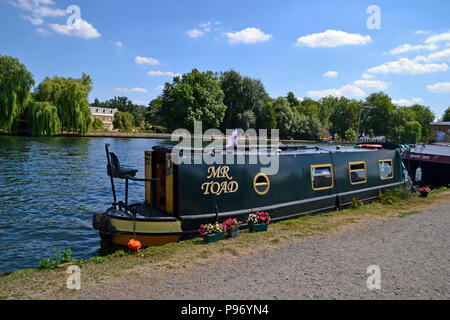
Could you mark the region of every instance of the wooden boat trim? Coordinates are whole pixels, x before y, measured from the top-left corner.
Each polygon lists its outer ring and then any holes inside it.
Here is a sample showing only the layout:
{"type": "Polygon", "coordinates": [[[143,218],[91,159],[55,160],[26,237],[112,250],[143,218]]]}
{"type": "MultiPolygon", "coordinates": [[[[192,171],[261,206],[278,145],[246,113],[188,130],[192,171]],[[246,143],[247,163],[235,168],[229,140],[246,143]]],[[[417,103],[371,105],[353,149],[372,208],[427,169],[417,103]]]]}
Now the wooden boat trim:
{"type": "Polygon", "coordinates": [[[312,165],[310,166],[311,176],[311,185],[313,190],[315,191],[319,191],[323,190],[332,189],[334,188],[334,179],[333,164],[320,164],[318,165],[312,165]],[[313,178],[317,176],[324,176],[328,175],[328,173],[324,174],[313,174],[313,169],[318,168],[327,168],[325,167],[330,167],[330,170],[332,182],[331,186],[324,187],[320,188],[315,188],[314,185],[314,180],[313,178]]]}
{"type": "Polygon", "coordinates": [[[380,159],[382,160],[378,160],[379,166],[378,164],[379,170],[379,176],[381,180],[386,180],[393,179],[395,175],[394,170],[393,160],[391,159],[380,159]],[[391,167],[392,171],[391,176],[386,178],[381,177],[381,162],[389,162],[391,163],[391,167]]]}
{"type": "Polygon", "coordinates": [[[353,162],[348,162],[349,178],[351,184],[354,185],[362,184],[367,183],[368,180],[367,169],[366,161],[357,161],[353,162]],[[351,177],[351,173],[353,172],[357,172],[358,171],[364,171],[365,173],[365,180],[363,181],[357,182],[353,182],[351,177]],[[351,167],[353,165],[357,165],[360,164],[364,164],[364,170],[360,169],[356,169],[352,170],[351,167]]]}

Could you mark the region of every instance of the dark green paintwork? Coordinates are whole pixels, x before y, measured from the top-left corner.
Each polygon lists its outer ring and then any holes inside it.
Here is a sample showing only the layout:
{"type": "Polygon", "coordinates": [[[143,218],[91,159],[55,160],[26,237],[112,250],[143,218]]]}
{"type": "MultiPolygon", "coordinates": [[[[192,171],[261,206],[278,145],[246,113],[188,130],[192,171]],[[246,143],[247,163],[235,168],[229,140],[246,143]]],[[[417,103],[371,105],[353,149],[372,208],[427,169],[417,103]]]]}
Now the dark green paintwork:
{"type": "MultiPolygon", "coordinates": [[[[230,216],[240,216],[269,207],[277,207],[264,210],[271,212],[274,218],[301,212],[311,212],[322,209],[333,208],[339,205],[345,206],[351,203],[353,197],[364,200],[376,196],[378,192],[377,187],[382,188],[387,185],[402,181],[400,169],[399,152],[385,149],[377,151],[364,150],[360,151],[287,153],[280,155],[280,166],[278,174],[270,176],[270,191],[265,195],[258,195],[253,189],[253,179],[260,171],[260,165],[230,165],[230,176],[239,183],[239,189],[236,193],[224,194],[219,196],[202,194],[201,186],[207,179],[209,165],[205,164],[195,165],[177,165],[174,182],[177,186],[176,199],[176,215],[183,219],[199,215],[211,215],[215,213],[216,203],[219,214],[231,212],[230,216]],[[334,188],[326,190],[314,191],[311,186],[311,180],[310,165],[333,164],[334,188]],[[367,170],[368,181],[364,184],[352,185],[349,178],[348,162],[365,161],[367,170]],[[382,159],[393,159],[394,177],[388,180],[381,180],[379,174],[378,161],[382,159]],[[285,205],[288,203],[308,199],[316,201],[292,205],[285,205]],[[354,192],[372,187],[375,189],[360,193],[354,192]],[[341,195],[349,191],[350,195],[341,195]]],[[[216,179],[215,181],[222,182],[228,179],[216,179]]]]}

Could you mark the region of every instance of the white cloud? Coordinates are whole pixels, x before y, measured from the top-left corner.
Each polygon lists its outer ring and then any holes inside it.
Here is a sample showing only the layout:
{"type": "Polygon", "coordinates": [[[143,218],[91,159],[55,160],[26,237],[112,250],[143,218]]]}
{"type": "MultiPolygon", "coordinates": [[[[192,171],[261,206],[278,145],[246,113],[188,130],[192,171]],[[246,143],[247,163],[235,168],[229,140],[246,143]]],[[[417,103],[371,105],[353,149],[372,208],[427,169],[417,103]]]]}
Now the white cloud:
{"type": "Polygon", "coordinates": [[[436,35],[431,36],[427,39],[426,39],[425,43],[434,43],[442,41],[450,41],[450,32],[446,33],[444,33],[436,35]]]}
{"type": "Polygon", "coordinates": [[[419,63],[419,60],[415,59],[411,60],[407,58],[400,58],[399,60],[386,63],[369,69],[368,72],[373,73],[381,73],[385,74],[389,73],[408,74],[416,74],[448,71],[448,65],[444,63],[440,64],[428,63],[419,63]]]}
{"type": "Polygon", "coordinates": [[[366,93],[361,89],[355,86],[348,84],[339,89],[330,89],[314,91],[312,90],[307,92],[307,95],[311,97],[315,97],[320,98],[328,96],[334,96],[338,97],[343,96],[350,98],[355,97],[361,97],[366,95],[366,93]]]}
{"type": "Polygon", "coordinates": [[[147,91],[147,89],[136,87],[131,89],[125,88],[116,88],[115,91],[126,92],[133,92],[146,93],[147,91]]]}
{"type": "Polygon", "coordinates": [[[450,48],[442,51],[436,52],[429,55],[428,54],[427,60],[430,61],[450,61],[450,48]]]}
{"type": "Polygon", "coordinates": [[[210,32],[211,30],[211,26],[212,22],[210,21],[209,21],[205,23],[200,25],[203,29],[206,32],[210,32]]]}
{"type": "Polygon", "coordinates": [[[169,76],[176,77],[174,76],[179,76],[182,74],[176,74],[170,71],[165,72],[161,71],[149,71],[148,74],[150,76],[169,76]]]}
{"type": "Polygon", "coordinates": [[[35,31],[44,36],[47,36],[51,34],[51,32],[44,28],[37,28],[35,31]]]}
{"type": "Polygon", "coordinates": [[[436,48],[438,47],[434,44],[424,45],[415,45],[413,46],[409,44],[404,44],[392,50],[391,49],[391,54],[395,55],[396,54],[408,52],[413,51],[426,50],[430,50],[430,51],[438,49],[436,48]]]}
{"type": "Polygon", "coordinates": [[[51,5],[55,3],[51,0],[9,0],[11,1],[7,1],[14,6],[28,11],[32,11],[34,9],[41,6],[42,5],[51,5]]]}
{"type": "Polygon", "coordinates": [[[273,36],[269,34],[266,34],[259,29],[257,28],[249,27],[251,28],[246,28],[240,31],[234,32],[235,33],[229,32],[225,33],[225,34],[228,38],[229,43],[234,44],[241,43],[251,44],[259,42],[264,42],[270,40],[273,36]]]}
{"type": "Polygon", "coordinates": [[[321,33],[312,34],[304,36],[298,38],[296,44],[297,46],[320,47],[335,47],[345,45],[364,45],[371,42],[371,38],[369,35],[365,36],[358,34],[347,33],[347,32],[336,30],[326,30],[325,32],[321,33]]]}
{"type": "Polygon", "coordinates": [[[369,79],[373,79],[374,77],[375,76],[367,73],[363,73],[361,77],[364,79],[368,80],[369,79]]]}
{"type": "Polygon", "coordinates": [[[196,29],[191,29],[193,30],[190,30],[186,32],[189,37],[191,38],[195,38],[202,37],[204,34],[204,32],[200,30],[196,29]]]}
{"type": "Polygon", "coordinates": [[[40,18],[36,17],[28,16],[21,15],[21,17],[30,22],[34,25],[36,25],[34,26],[40,25],[44,23],[44,20],[40,18]]]}
{"type": "Polygon", "coordinates": [[[418,30],[413,33],[415,34],[426,34],[431,33],[429,31],[419,30],[418,30]]]}
{"type": "Polygon", "coordinates": [[[415,104],[419,104],[424,102],[424,100],[420,98],[413,98],[410,100],[405,99],[401,99],[395,100],[397,99],[392,99],[392,103],[398,106],[410,106],[415,104]]]}
{"type": "Polygon", "coordinates": [[[440,82],[432,85],[428,85],[427,88],[430,92],[437,93],[450,93],[450,82],[440,82]]]}
{"type": "Polygon", "coordinates": [[[65,10],[58,9],[54,9],[49,7],[38,7],[34,9],[33,10],[33,14],[37,17],[61,17],[66,15],[67,14],[65,10]]]}
{"type": "Polygon", "coordinates": [[[99,38],[101,35],[91,24],[84,20],[80,18],[76,25],[73,26],[57,24],[49,24],[50,28],[57,33],[70,36],[78,37],[86,39],[99,38]]]}
{"type": "Polygon", "coordinates": [[[325,77],[334,78],[338,76],[340,74],[336,71],[329,71],[325,73],[324,76],[325,77]]]}
{"type": "Polygon", "coordinates": [[[158,65],[160,63],[159,60],[156,59],[151,57],[145,57],[137,56],[135,59],[136,64],[141,65],[145,64],[154,65],[158,65]]]}
{"type": "Polygon", "coordinates": [[[112,44],[114,44],[112,45],[119,47],[117,48],[121,48],[123,45],[123,43],[119,41],[115,41],[109,40],[111,41],[107,41],[112,44]]]}
{"type": "Polygon", "coordinates": [[[385,90],[389,88],[389,83],[381,81],[382,80],[358,80],[353,83],[353,84],[358,87],[363,88],[375,88],[378,90],[385,90]]]}

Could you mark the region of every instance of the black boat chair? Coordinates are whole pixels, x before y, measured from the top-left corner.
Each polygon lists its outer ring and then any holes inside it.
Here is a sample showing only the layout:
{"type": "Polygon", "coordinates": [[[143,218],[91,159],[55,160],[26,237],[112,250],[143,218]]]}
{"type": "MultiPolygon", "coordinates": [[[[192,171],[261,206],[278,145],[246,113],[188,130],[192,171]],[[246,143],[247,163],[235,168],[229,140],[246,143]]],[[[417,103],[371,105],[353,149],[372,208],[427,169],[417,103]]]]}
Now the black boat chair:
{"type": "MultiPolygon", "coordinates": [[[[137,178],[135,177],[138,171],[137,169],[126,167],[120,165],[120,161],[115,153],[109,151],[109,144],[105,144],[106,155],[107,159],[107,173],[111,180],[111,183],[114,201],[112,205],[116,210],[118,205],[121,210],[123,207],[128,215],[128,211],[131,211],[128,206],[128,181],[130,180],[140,182],[149,182],[153,183],[161,179],[155,178],[148,179],[142,178],[137,178]],[[114,178],[125,179],[125,203],[121,202],[122,201],[117,202],[117,200],[114,182],[114,178]]],[[[135,215],[137,212],[131,212],[135,215]]],[[[152,196],[150,201],[152,204],[152,196]]]]}

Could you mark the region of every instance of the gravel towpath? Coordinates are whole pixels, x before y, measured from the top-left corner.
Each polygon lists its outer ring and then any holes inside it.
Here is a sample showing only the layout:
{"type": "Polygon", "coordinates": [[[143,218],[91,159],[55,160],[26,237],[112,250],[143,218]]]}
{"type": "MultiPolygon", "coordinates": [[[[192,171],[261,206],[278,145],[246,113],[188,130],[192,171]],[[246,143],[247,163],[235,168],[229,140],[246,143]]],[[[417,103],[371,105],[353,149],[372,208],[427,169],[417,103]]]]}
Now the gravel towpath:
{"type": "Polygon", "coordinates": [[[341,227],[337,231],[297,240],[273,250],[236,258],[226,262],[215,262],[204,265],[196,265],[186,269],[166,270],[146,270],[137,275],[111,278],[99,283],[82,285],[82,289],[72,298],[81,299],[266,299],[450,299],[450,200],[418,214],[383,221],[373,220],[358,224],[341,227]],[[368,290],[366,283],[368,277],[367,268],[372,265],[379,265],[381,272],[381,290],[368,290]]]}

